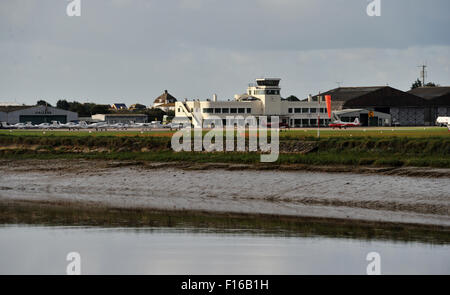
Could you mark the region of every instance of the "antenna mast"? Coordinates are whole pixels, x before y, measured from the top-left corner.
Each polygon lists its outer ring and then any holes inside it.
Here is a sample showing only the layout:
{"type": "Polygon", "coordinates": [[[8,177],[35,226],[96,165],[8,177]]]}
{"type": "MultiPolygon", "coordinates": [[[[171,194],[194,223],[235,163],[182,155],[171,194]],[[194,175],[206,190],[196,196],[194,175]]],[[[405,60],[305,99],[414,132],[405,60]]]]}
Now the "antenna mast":
{"type": "Polygon", "coordinates": [[[426,71],[427,65],[424,64],[417,67],[421,68],[420,76],[422,80],[422,87],[425,87],[425,80],[427,72],[426,71]]]}

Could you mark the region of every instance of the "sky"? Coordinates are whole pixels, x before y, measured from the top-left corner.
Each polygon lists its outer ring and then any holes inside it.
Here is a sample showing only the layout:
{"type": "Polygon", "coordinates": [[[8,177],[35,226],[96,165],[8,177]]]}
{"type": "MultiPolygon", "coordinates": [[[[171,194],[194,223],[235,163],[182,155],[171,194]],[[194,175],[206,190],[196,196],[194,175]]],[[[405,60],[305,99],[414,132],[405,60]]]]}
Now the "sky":
{"type": "Polygon", "coordinates": [[[138,0],[81,0],[81,16],[68,16],[65,10],[70,0],[0,0],[0,102],[12,102],[34,104],[41,98],[53,104],[60,99],[110,104],[119,102],[151,105],[154,99],[166,90],[179,99],[207,99],[216,93],[219,100],[233,99],[234,94],[245,93],[248,84],[261,77],[281,77],[281,93],[283,97],[294,95],[301,98],[341,86],[375,86],[386,85],[406,91],[419,76],[419,65],[426,63],[428,72],[427,80],[446,86],[450,85],[450,0],[381,0],[381,16],[368,16],[366,9],[372,0],[138,0]]]}

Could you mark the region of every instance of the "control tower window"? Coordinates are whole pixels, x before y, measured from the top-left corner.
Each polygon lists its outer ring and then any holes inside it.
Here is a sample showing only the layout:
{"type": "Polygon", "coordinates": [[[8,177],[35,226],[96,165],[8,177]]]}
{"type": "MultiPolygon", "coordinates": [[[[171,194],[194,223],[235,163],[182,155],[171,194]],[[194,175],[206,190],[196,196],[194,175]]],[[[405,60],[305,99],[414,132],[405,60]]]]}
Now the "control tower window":
{"type": "Polygon", "coordinates": [[[231,108],[230,111],[230,113],[237,113],[237,108],[231,108]]]}
{"type": "Polygon", "coordinates": [[[281,80],[275,79],[273,80],[258,80],[256,81],[258,86],[278,86],[280,81],[281,80]]]}

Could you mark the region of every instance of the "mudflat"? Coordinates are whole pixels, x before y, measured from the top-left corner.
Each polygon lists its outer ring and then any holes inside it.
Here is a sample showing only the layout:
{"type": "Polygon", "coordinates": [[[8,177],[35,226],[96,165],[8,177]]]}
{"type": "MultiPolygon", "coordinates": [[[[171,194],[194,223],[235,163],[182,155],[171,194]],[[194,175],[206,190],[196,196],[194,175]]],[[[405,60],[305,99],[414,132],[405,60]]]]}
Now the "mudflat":
{"type": "Polygon", "coordinates": [[[299,166],[274,169],[244,165],[224,164],[145,163],[141,162],[73,159],[75,160],[1,160],[0,189],[0,202],[5,203],[28,201],[36,203],[65,203],[73,202],[94,206],[129,209],[170,210],[194,211],[216,213],[251,214],[285,216],[293,218],[325,218],[350,221],[385,222],[396,224],[413,224],[433,226],[450,227],[450,180],[445,169],[429,169],[414,173],[403,170],[384,169],[377,171],[361,171],[357,173],[334,168],[334,173],[317,170],[310,171],[299,166]],[[412,176],[424,174],[428,177],[412,176]]]}

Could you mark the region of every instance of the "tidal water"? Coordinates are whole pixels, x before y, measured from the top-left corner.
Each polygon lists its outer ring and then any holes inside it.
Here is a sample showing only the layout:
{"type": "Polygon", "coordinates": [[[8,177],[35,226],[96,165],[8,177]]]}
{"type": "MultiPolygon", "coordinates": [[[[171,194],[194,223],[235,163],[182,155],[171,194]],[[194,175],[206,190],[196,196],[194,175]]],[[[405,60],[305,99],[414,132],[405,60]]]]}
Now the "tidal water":
{"type": "Polygon", "coordinates": [[[69,263],[66,259],[69,252],[77,252],[80,256],[81,274],[179,274],[184,275],[207,274],[237,275],[256,274],[357,274],[364,275],[369,262],[365,258],[369,252],[377,252],[380,256],[381,274],[450,274],[450,245],[407,242],[316,237],[309,237],[274,235],[255,231],[237,231],[229,230],[220,232],[204,229],[134,228],[62,227],[48,227],[8,225],[0,227],[0,274],[65,274],[69,263]]]}

